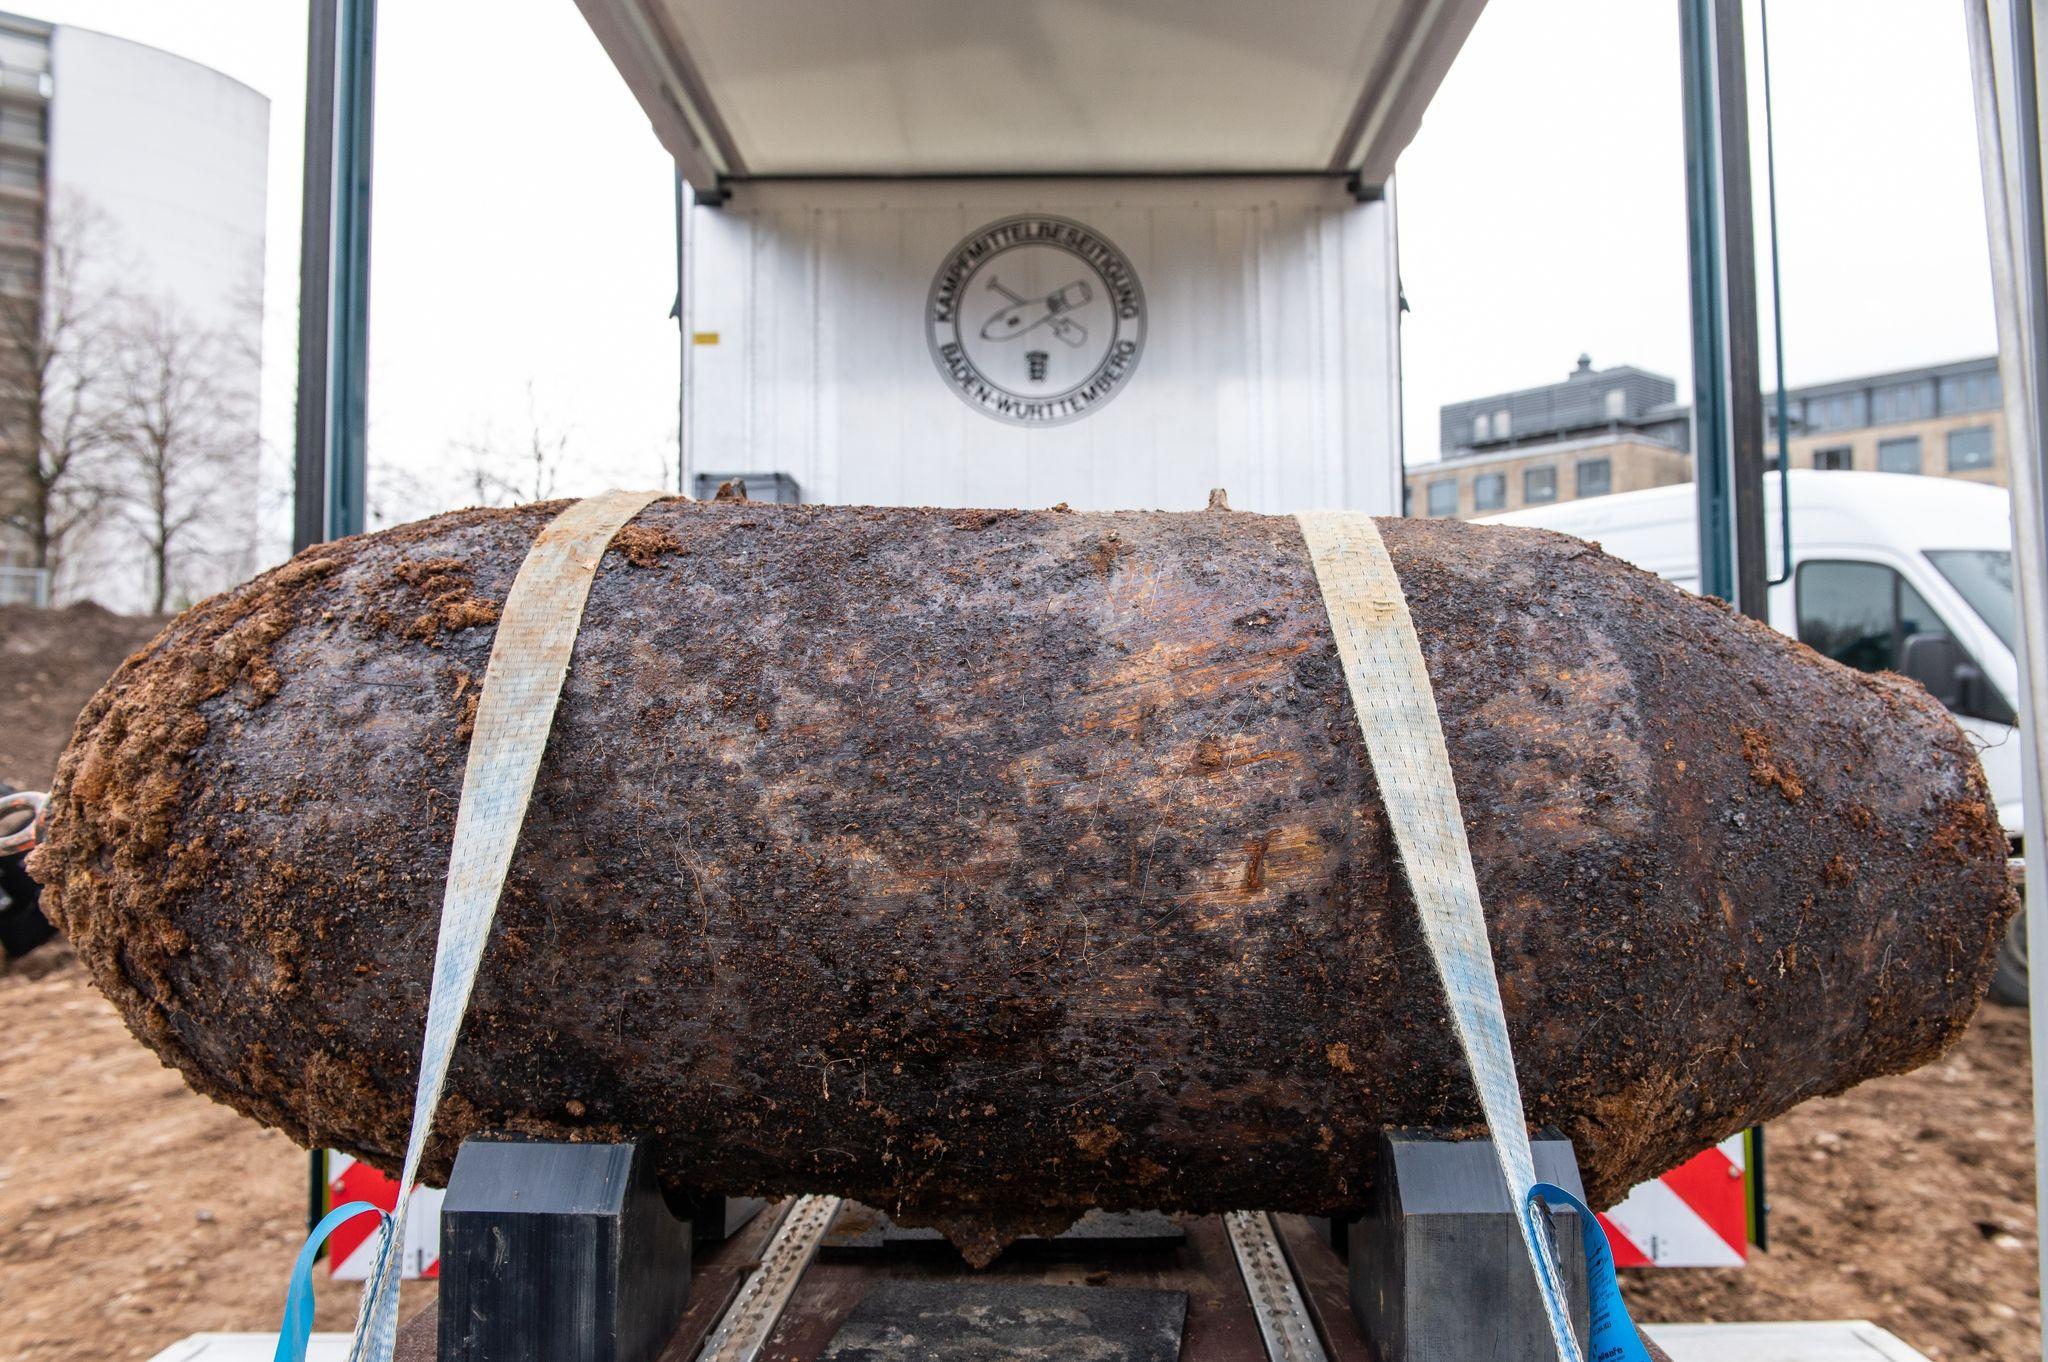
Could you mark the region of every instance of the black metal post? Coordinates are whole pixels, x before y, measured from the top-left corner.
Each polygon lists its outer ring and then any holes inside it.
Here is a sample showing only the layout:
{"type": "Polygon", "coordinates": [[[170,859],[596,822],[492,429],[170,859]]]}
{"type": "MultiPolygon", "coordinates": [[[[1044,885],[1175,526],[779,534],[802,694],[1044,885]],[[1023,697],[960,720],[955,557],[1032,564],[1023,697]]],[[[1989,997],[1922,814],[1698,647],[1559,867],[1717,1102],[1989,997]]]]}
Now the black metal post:
{"type": "Polygon", "coordinates": [[[676,484],[679,494],[689,496],[688,453],[688,431],[689,409],[688,381],[694,336],[689,324],[688,293],[689,282],[688,259],[689,255],[688,216],[692,209],[692,197],[683,174],[678,169],[674,175],[676,282],[675,316],[679,334],[677,412],[676,484]]]}
{"type": "Polygon", "coordinates": [[[1700,536],[1701,591],[1727,600],[1744,613],[1761,619],[1767,615],[1763,515],[1763,423],[1742,14],[1740,0],[1680,0],[1694,374],[1694,456],[1700,536]]]}
{"type": "Polygon", "coordinates": [[[310,0],[301,258],[299,363],[294,502],[294,549],[360,531],[364,525],[365,452],[371,155],[373,137],[375,0],[310,0]]]}
{"type": "MultiPolygon", "coordinates": [[[[307,79],[302,206],[299,351],[294,473],[293,551],[364,529],[365,452],[371,153],[373,123],[375,0],[309,0],[307,79]]],[[[313,1150],[308,1167],[308,1226],[315,1225],[326,1209],[324,1151],[313,1150]]]]}
{"type": "Polygon", "coordinates": [[[297,410],[296,420],[293,551],[325,540],[328,407],[328,371],[334,130],[333,125],[337,0],[309,0],[308,45],[303,169],[297,410]]]}

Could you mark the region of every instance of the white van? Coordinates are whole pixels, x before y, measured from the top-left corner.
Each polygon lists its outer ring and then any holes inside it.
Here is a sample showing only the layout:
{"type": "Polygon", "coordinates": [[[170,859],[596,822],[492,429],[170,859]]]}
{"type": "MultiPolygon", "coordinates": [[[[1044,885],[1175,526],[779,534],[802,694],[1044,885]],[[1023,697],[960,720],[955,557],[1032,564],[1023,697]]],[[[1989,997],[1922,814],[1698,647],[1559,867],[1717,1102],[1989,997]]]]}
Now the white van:
{"type": "MultiPolygon", "coordinates": [[[[1897,671],[1923,683],[1975,738],[2002,822],[2017,849],[2021,828],[2020,748],[2015,731],[2017,676],[2009,494],[2002,488],[1942,478],[1880,473],[1797,470],[1790,473],[1792,573],[1785,573],[1778,477],[1766,477],[1766,535],[1771,625],[1858,669],[1897,671]]],[[[1694,486],[1683,484],[1516,511],[1487,518],[1488,522],[1531,526],[1567,532],[1692,591],[1699,588],[1698,541],[1694,486]]],[[[2026,1001],[2024,925],[2016,921],[2002,955],[1993,995],[2010,1003],[2026,1001]]]]}

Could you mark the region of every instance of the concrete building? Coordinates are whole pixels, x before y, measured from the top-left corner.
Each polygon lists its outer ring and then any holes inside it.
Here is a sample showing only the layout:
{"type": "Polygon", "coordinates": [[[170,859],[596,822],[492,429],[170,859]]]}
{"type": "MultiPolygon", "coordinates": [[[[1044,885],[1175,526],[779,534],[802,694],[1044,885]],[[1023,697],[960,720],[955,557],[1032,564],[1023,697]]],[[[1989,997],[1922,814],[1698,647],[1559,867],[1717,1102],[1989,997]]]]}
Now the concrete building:
{"type": "Polygon", "coordinates": [[[1532,506],[1689,481],[1692,475],[1688,453],[1633,433],[1605,432],[1520,447],[1494,450],[1420,466],[1406,472],[1407,515],[1471,518],[1532,506]]]}
{"type": "MultiPolygon", "coordinates": [[[[2008,485],[2010,467],[2003,422],[2002,393],[1996,356],[1787,390],[1791,467],[1915,473],[2008,485]]],[[[1767,460],[1776,467],[1775,401],[1767,396],[1767,460]]]]}
{"type": "Polygon", "coordinates": [[[1676,385],[1670,378],[1625,365],[1595,371],[1590,355],[1581,354],[1573,371],[1562,382],[1450,404],[1440,410],[1440,447],[1445,459],[1585,437],[1597,433],[1631,433],[1650,443],[1684,450],[1689,444],[1689,409],[1676,404],[1676,385]]]}
{"type": "MultiPolygon", "coordinates": [[[[1597,371],[1583,354],[1575,371],[1560,383],[1449,404],[1440,411],[1441,460],[1405,471],[1408,514],[1468,518],[1553,502],[1690,481],[1690,408],[1675,404],[1676,386],[1671,379],[1625,365],[1597,371]]],[[[1996,357],[1989,357],[1788,389],[1787,422],[1791,467],[1912,473],[2006,484],[2009,468],[1996,357]]],[[[1766,462],[1777,467],[1776,394],[1766,394],[1766,462]]]]}
{"type": "MultiPolygon", "coordinates": [[[[27,299],[47,328],[52,299],[48,254],[54,239],[81,239],[79,285],[88,292],[154,308],[189,338],[205,336],[218,445],[236,452],[208,477],[223,490],[172,596],[189,600],[245,576],[255,563],[261,347],[261,283],[264,264],[269,125],[269,99],[220,72],[165,51],[89,30],[0,13],[0,298],[27,299]]],[[[58,598],[90,597],[116,609],[140,609],[153,593],[147,556],[111,514],[78,547],[55,584],[35,580],[32,550],[20,533],[0,525],[0,601],[53,589],[58,598]]],[[[0,413],[0,442],[34,439],[33,401],[28,412],[0,413]]],[[[15,489],[0,484],[0,508],[15,489]]]]}

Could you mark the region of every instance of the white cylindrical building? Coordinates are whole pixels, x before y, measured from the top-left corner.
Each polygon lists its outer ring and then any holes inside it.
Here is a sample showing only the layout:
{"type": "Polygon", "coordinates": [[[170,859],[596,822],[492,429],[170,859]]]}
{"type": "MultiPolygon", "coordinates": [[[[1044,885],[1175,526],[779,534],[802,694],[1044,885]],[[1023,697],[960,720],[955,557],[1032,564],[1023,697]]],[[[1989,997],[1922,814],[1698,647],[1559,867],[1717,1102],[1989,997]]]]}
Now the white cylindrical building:
{"type": "MultiPolygon", "coordinates": [[[[35,320],[55,376],[0,373],[0,441],[13,442],[0,464],[0,513],[20,504],[27,448],[40,418],[46,446],[78,404],[73,387],[85,375],[97,402],[134,408],[148,371],[180,381],[153,385],[175,406],[184,445],[156,453],[180,528],[166,566],[167,603],[175,607],[246,576],[255,565],[258,513],[260,372],[269,126],[269,99],[221,72],[160,49],[86,29],[0,15],[0,307],[14,331],[35,320]]],[[[131,439],[87,452],[92,471],[73,474],[71,513],[91,502],[99,506],[69,537],[44,589],[58,600],[89,598],[121,611],[149,608],[156,598],[155,516],[135,464],[149,455],[131,439]]],[[[0,535],[0,600],[28,595],[39,553],[18,509],[0,535]]],[[[118,427],[125,413],[101,410],[93,414],[118,427]]]]}

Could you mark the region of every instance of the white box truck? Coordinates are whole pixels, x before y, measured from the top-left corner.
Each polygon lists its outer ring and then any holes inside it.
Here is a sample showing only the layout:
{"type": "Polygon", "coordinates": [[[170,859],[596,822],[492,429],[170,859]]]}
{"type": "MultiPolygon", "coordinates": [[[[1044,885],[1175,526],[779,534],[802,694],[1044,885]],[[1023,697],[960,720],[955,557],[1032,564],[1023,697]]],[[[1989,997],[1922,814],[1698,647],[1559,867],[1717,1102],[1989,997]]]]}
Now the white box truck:
{"type": "Polygon", "coordinates": [[[1327,506],[1393,514],[1400,508],[1399,312],[1392,169],[1483,4],[1300,0],[1269,7],[1214,0],[1071,5],[1067,3],[819,5],[803,0],[577,0],[679,170],[678,318],[684,334],[681,425],[686,490],[712,492],[723,475],[744,474],[751,495],[840,503],[1198,509],[1222,486],[1236,508],[1272,512],[1327,506]]]}
{"type": "Polygon", "coordinates": [[[734,186],[721,207],[686,209],[684,465],[693,480],[736,471],[808,502],[1195,510],[1220,485],[1239,509],[1277,511],[1328,506],[1392,513],[1399,507],[1398,305],[1393,204],[1360,200],[1329,176],[938,181],[792,181],[734,186]]]}
{"type": "MultiPolygon", "coordinates": [[[[1794,470],[1789,473],[1791,572],[1786,572],[1778,477],[1767,477],[1765,492],[1770,624],[1839,661],[1863,670],[1897,671],[1925,684],[1975,740],[2001,819],[2017,849],[2022,823],[2020,745],[2015,725],[2018,678],[2009,496],[2002,488],[1942,478],[1880,473],[1794,470]]],[[[1520,510],[1486,520],[1562,531],[1600,544],[1605,551],[1694,591],[1700,586],[1694,487],[1683,484],[1520,510]]],[[[2025,921],[2016,918],[2002,952],[1993,996],[2014,1004],[2026,1002],[2025,921]]]]}

